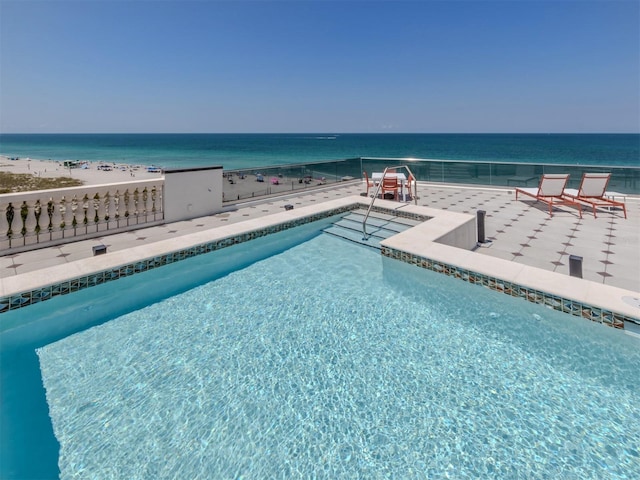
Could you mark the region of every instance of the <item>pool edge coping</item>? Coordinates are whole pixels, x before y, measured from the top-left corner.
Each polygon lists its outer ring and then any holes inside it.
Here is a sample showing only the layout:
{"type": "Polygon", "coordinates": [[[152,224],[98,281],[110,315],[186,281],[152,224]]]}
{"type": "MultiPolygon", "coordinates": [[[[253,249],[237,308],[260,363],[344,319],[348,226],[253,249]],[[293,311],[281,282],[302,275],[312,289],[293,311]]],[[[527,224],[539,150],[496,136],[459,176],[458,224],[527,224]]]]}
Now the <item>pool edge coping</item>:
{"type": "MultiPolygon", "coordinates": [[[[438,242],[449,231],[475,218],[471,215],[381,200],[376,208],[397,215],[430,220],[381,242],[382,255],[455,277],[562,311],[620,328],[628,321],[640,324],[640,312],[622,300],[624,296],[639,297],[640,293],[492,257],[438,242]]],[[[368,207],[366,199],[356,196],[350,196],[219,227],[213,228],[144,245],[30,272],[11,278],[11,287],[7,281],[0,282],[0,314],[68,293],[194,256],[205,253],[355,209],[368,207]]]]}

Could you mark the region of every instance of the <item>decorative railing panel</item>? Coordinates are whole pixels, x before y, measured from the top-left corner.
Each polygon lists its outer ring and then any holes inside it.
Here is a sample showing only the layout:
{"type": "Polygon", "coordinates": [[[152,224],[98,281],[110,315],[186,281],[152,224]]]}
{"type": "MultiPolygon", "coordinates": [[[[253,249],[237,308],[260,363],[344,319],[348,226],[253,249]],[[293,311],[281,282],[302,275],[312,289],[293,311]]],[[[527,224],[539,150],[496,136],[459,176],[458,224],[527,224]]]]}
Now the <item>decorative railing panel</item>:
{"type": "Polygon", "coordinates": [[[0,255],[72,241],[156,224],[164,219],[163,194],[164,182],[160,179],[133,182],[16,193],[0,195],[0,255]]]}

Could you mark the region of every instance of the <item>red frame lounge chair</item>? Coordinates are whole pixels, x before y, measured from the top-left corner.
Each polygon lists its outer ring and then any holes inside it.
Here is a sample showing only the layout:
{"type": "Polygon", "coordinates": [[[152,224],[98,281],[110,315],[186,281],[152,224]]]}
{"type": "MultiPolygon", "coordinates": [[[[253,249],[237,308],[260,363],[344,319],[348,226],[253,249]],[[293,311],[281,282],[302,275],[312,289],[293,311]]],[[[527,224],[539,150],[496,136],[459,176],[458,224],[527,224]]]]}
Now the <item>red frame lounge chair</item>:
{"type": "Polygon", "coordinates": [[[552,216],[553,207],[560,205],[570,205],[576,207],[579,212],[580,218],[582,218],[582,205],[578,202],[566,196],[564,191],[570,174],[543,174],[537,188],[515,188],[517,202],[519,194],[527,195],[536,199],[536,201],[540,201],[547,204],[549,208],[549,215],[552,216]]]}
{"type": "Polygon", "coordinates": [[[566,189],[565,194],[569,199],[591,205],[594,215],[597,219],[596,207],[621,207],[623,211],[625,220],[627,218],[626,207],[625,203],[617,201],[611,198],[607,198],[606,189],[610,179],[611,173],[584,173],[578,190],[572,189],[566,189]]]}

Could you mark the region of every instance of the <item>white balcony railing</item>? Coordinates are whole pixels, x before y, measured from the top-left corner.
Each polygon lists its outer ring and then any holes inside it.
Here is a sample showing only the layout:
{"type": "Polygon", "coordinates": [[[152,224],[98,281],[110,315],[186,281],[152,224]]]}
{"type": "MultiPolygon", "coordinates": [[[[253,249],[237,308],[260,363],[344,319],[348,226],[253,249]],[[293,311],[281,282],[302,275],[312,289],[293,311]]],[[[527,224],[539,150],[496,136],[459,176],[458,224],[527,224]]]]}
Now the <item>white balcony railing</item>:
{"type": "Polygon", "coordinates": [[[164,219],[163,197],[164,193],[164,178],[132,182],[87,186],[6,194],[0,195],[0,255],[49,246],[162,223],[164,219]]]}

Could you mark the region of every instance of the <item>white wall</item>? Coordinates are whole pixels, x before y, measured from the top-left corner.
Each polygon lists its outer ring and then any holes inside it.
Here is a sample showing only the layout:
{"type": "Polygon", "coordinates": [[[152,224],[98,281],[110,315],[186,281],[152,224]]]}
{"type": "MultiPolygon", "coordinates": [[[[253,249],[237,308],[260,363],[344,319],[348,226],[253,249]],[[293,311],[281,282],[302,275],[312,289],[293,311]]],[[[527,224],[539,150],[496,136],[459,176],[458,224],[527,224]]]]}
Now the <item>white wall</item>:
{"type": "Polygon", "coordinates": [[[184,169],[170,169],[164,170],[164,192],[165,222],[174,222],[212,214],[222,210],[223,170],[222,166],[207,167],[184,169]]]}

